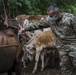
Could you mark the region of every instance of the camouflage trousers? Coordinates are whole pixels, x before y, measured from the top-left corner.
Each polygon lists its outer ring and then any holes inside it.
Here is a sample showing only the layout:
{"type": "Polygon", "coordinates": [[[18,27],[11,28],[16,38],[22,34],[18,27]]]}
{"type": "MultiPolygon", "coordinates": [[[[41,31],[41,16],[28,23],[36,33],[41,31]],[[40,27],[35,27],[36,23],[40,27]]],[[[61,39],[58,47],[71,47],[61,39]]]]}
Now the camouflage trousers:
{"type": "Polygon", "coordinates": [[[64,45],[63,46],[59,48],[59,53],[60,61],[61,75],[72,75],[73,69],[76,68],[76,43],[71,43],[73,44],[68,45],[70,44],[64,45]]]}

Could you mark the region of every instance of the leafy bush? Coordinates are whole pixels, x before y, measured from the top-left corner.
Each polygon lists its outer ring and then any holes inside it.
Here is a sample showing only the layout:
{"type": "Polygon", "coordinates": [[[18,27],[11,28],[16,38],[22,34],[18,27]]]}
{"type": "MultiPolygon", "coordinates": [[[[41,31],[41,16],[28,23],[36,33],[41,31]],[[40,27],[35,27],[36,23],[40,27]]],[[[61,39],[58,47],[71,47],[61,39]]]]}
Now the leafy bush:
{"type": "MultiPolygon", "coordinates": [[[[61,10],[65,12],[69,12],[75,14],[76,14],[76,0],[8,0],[9,2],[8,3],[9,9],[8,7],[9,11],[8,13],[10,14],[8,15],[14,17],[21,14],[30,14],[34,15],[43,14],[47,14],[47,9],[50,5],[54,4],[58,4],[57,5],[61,10]]],[[[4,0],[0,0],[0,12],[3,12],[3,8],[2,1],[4,0]]]]}

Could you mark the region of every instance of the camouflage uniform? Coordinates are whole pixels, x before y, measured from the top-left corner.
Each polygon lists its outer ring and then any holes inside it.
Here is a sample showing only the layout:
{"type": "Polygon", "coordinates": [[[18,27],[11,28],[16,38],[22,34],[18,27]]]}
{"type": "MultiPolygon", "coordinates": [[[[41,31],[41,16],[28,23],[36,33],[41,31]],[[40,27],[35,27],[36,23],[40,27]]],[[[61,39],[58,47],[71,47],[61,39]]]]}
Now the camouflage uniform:
{"type": "Polygon", "coordinates": [[[63,15],[61,19],[55,22],[51,22],[49,19],[49,17],[47,17],[47,18],[42,20],[35,23],[30,24],[28,27],[25,27],[26,30],[32,30],[42,28],[51,26],[49,27],[51,27],[53,31],[56,36],[57,40],[57,45],[59,48],[59,54],[61,61],[60,60],[61,74],[64,75],[72,75],[73,66],[74,68],[76,65],[76,18],[73,14],[65,13],[63,11],[63,15]]]}

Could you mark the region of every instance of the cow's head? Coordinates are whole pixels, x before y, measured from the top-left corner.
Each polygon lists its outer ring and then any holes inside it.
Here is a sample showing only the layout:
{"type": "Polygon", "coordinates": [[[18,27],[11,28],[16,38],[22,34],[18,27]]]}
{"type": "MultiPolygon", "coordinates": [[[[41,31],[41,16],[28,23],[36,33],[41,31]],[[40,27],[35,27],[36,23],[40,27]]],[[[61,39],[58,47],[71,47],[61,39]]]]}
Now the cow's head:
{"type": "Polygon", "coordinates": [[[32,61],[35,54],[35,50],[34,46],[29,46],[25,45],[23,46],[24,56],[25,60],[29,59],[30,60],[32,61]]]}
{"type": "Polygon", "coordinates": [[[20,15],[16,17],[15,18],[16,23],[17,21],[17,26],[20,28],[19,31],[23,31],[23,29],[27,28],[25,27],[29,25],[29,20],[28,20],[26,15],[20,15]]]}

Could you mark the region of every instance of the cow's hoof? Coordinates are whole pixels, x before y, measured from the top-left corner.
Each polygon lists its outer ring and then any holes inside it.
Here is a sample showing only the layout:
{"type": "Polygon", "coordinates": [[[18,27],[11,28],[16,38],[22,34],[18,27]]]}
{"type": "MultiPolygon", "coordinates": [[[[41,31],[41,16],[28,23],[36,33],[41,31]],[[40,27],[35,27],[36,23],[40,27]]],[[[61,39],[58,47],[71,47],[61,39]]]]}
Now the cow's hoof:
{"type": "Polygon", "coordinates": [[[32,71],[33,75],[36,71],[34,71],[36,70],[32,71]]]}
{"type": "Polygon", "coordinates": [[[26,66],[23,67],[26,68],[26,66]]]}
{"type": "Polygon", "coordinates": [[[41,71],[42,73],[43,69],[41,69],[41,71]]]}

